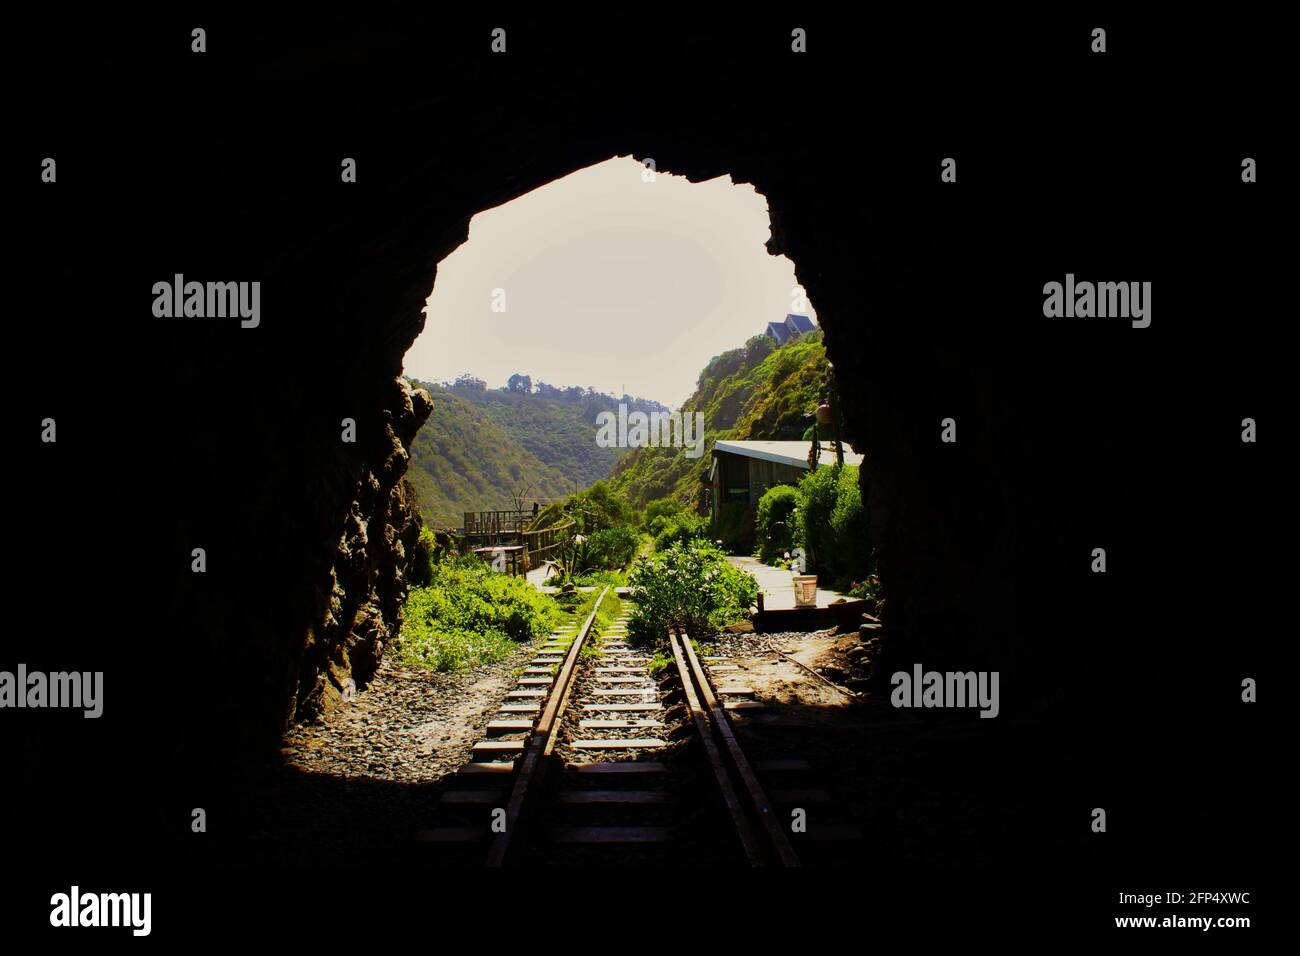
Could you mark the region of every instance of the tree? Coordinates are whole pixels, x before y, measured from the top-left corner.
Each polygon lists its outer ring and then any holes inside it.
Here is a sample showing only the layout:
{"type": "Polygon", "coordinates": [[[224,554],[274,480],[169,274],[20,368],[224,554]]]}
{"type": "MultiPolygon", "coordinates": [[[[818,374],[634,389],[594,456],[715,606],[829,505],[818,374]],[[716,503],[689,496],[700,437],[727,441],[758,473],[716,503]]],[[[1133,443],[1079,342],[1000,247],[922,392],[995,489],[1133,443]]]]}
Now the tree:
{"type": "Polygon", "coordinates": [[[468,373],[459,376],[455,381],[454,386],[461,389],[475,391],[485,391],[487,387],[487,383],[483,380],[476,377],[468,373]]]}
{"type": "Polygon", "coordinates": [[[530,394],[532,390],[532,383],[531,376],[517,374],[510,375],[506,387],[509,392],[524,394],[530,394]]]}

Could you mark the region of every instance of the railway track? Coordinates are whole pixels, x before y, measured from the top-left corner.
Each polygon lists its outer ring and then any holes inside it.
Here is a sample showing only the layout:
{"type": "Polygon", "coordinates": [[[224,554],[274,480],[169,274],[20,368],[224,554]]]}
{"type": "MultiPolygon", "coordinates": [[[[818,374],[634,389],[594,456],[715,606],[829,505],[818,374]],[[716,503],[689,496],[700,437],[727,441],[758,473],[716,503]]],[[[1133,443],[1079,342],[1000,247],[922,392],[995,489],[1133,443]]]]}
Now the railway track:
{"type": "Polygon", "coordinates": [[[609,595],[607,588],[583,623],[562,627],[543,642],[472,755],[440,797],[435,825],[419,831],[416,842],[436,853],[443,865],[532,865],[799,866],[799,859],[787,833],[789,821],[780,817],[735,735],[728,712],[761,708],[744,687],[715,686],[686,634],[666,634],[670,663],[651,672],[655,657],[627,643],[628,605],[603,629],[596,624],[598,611],[609,595]]]}

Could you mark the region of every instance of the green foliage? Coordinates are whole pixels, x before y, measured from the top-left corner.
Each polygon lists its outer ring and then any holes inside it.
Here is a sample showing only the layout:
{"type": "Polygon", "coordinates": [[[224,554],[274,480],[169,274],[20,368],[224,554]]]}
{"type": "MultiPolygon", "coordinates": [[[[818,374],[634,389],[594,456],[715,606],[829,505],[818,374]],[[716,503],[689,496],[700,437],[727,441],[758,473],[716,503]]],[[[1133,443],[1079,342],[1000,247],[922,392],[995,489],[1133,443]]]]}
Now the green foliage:
{"type": "Polygon", "coordinates": [[[456,556],[456,546],[454,536],[449,532],[433,530],[426,525],[422,527],[419,536],[412,549],[411,561],[408,578],[410,584],[418,586],[427,586],[432,581],[432,566],[447,558],[456,556]]]}
{"type": "Polygon", "coordinates": [[[655,550],[664,550],[673,545],[706,536],[708,529],[708,521],[696,515],[683,511],[674,515],[659,515],[650,524],[655,550]]]}
{"type": "Polygon", "coordinates": [[[626,567],[636,555],[640,544],[639,536],[626,524],[602,529],[591,534],[589,541],[592,566],[605,569],[620,570],[626,567]]]}
{"type": "Polygon", "coordinates": [[[757,600],[758,586],[753,576],[731,565],[722,551],[708,542],[698,539],[674,545],[638,559],[629,575],[629,585],[634,605],[628,629],[630,637],[645,644],[665,641],[668,627],[684,628],[689,634],[707,635],[748,616],[748,608],[757,600]]]}
{"type": "Polygon", "coordinates": [[[675,663],[673,657],[668,653],[660,649],[656,649],[647,667],[648,672],[651,677],[657,677],[675,663]]]}
{"type": "Polygon", "coordinates": [[[880,581],[875,574],[869,574],[863,580],[852,582],[849,589],[846,593],[848,597],[864,599],[878,603],[882,601],[880,581]]]}
{"type": "Polygon", "coordinates": [[[669,497],[664,497],[649,502],[642,511],[641,520],[642,529],[655,535],[655,524],[658,519],[673,519],[687,512],[686,504],[677,499],[669,497]]]}
{"type": "Polygon", "coordinates": [[[799,501],[796,513],[796,538],[805,552],[808,573],[815,573],[832,587],[839,588],[866,575],[872,565],[865,513],[858,485],[858,469],[853,466],[838,467],[829,464],[805,475],[798,485],[799,501]]]}
{"type": "MultiPolygon", "coordinates": [[[[625,572],[621,570],[598,570],[584,573],[574,580],[575,587],[594,587],[601,588],[607,586],[614,588],[627,586],[627,577],[625,572]]],[[[606,602],[612,599],[607,597],[606,602]]]]}
{"type": "Polygon", "coordinates": [[[537,458],[479,407],[459,394],[433,390],[433,411],[410,446],[411,460],[406,476],[417,492],[422,518],[432,527],[459,528],[465,512],[516,508],[515,493],[530,489],[528,493],[544,498],[559,497],[575,488],[573,479],[537,458]]]}
{"type": "Polygon", "coordinates": [[[819,330],[777,348],[765,334],[751,339],[742,348],[731,350],[711,360],[699,377],[696,390],[682,406],[682,413],[704,412],[706,429],[706,453],[695,460],[687,457],[683,448],[664,447],[631,449],[616,465],[614,484],[637,507],[668,497],[684,502],[690,510],[702,501],[701,491],[706,487],[711,456],[707,453],[716,439],[799,439],[808,428],[807,416],[814,411],[827,393],[830,373],[819,330]]]}
{"type": "Polygon", "coordinates": [[[570,521],[574,521],[574,533],[571,539],[558,549],[552,561],[553,581],[571,581],[595,571],[606,570],[617,571],[626,568],[638,552],[642,541],[634,529],[635,513],[625,498],[607,482],[599,481],[584,491],[573,494],[542,509],[533,523],[534,528],[550,527],[570,521]]]}
{"type": "Polygon", "coordinates": [[[407,476],[417,491],[424,520],[435,527],[459,527],[465,511],[515,509],[517,493],[527,509],[533,500],[552,500],[609,476],[625,450],[596,445],[597,417],[601,411],[616,411],[620,400],[628,403],[630,410],[663,411],[665,406],[644,400],[618,398],[582,388],[560,389],[539,382],[533,392],[529,375],[515,375],[505,389],[488,389],[483,381],[466,375],[454,384],[420,383],[433,397],[433,411],[411,445],[412,460],[407,476]]]}
{"type": "Polygon", "coordinates": [[[398,650],[399,659],[407,665],[442,671],[455,670],[503,659],[515,650],[517,643],[548,634],[561,619],[561,613],[555,602],[535,590],[526,581],[493,572],[487,564],[473,558],[451,558],[430,566],[430,584],[412,588],[405,605],[398,650]]]}
{"type": "Polygon", "coordinates": [[[793,548],[795,512],[799,501],[799,493],[795,486],[787,485],[777,485],[768,489],[760,499],[755,518],[755,533],[759,559],[771,563],[793,548]]]}
{"type": "Polygon", "coordinates": [[[753,541],[754,531],[754,514],[749,508],[747,501],[731,501],[719,507],[717,520],[709,527],[709,535],[714,540],[722,542],[722,548],[731,553],[737,553],[748,548],[753,541]]]}
{"type": "Polygon", "coordinates": [[[421,530],[412,552],[410,570],[408,575],[409,583],[415,586],[427,586],[432,578],[432,567],[436,545],[433,530],[425,525],[421,530]]]}
{"type": "Polygon", "coordinates": [[[614,527],[632,525],[635,521],[635,513],[625,496],[606,481],[597,481],[587,489],[568,497],[565,512],[576,521],[581,532],[589,534],[614,527]]]}

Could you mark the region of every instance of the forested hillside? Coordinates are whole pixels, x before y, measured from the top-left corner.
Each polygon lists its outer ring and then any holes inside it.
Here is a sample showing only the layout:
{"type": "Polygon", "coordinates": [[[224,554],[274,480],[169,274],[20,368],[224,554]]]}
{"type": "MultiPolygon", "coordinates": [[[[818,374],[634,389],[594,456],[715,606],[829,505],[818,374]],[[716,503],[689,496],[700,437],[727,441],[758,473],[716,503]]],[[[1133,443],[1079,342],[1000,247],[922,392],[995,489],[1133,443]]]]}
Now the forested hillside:
{"type": "Polygon", "coordinates": [[[682,448],[642,448],[631,451],[617,463],[613,485],[638,507],[658,498],[670,496],[696,507],[712,461],[708,452],[716,439],[801,439],[810,426],[817,405],[826,398],[830,373],[819,330],[778,348],[767,335],[754,336],[742,347],[714,357],[700,374],[694,394],[683,404],[682,413],[700,411],[705,415],[706,455],[691,460],[682,448]]]}
{"type": "Polygon", "coordinates": [[[506,389],[488,389],[482,381],[466,375],[452,383],[419,383],[431,393],[434,409],[415,440],[408,478],[417,491],[424,522],[436,527],[461,526],[464,511],[514,508],[516,493],[523,498],[525,507],[574,492],[609,476],[624,449],[598,447],[596,417],[602,411],[616,411],[620,402],[644,411],[667,410],[657,402],[628,397],[620,398],[577,387],[561,389],[540,382],[535,389],[527,376],[514,376],[506,389]]]}

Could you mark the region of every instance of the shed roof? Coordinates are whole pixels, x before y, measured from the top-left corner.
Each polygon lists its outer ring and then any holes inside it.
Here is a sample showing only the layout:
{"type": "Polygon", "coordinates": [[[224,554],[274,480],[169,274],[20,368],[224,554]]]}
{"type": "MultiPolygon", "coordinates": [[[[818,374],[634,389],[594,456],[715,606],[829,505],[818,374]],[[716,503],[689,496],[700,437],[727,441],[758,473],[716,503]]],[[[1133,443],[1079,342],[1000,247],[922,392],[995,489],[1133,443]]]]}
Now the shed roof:
{"type": "MultiPolygon", "coordinates": [[[[786,441],[768,440],[717,440],[714,445],[714,452],[723,452],[802,468],[806,469],[810,442],[803,440],[786,441]]],[[[857,466],[862,464],[864,456],[855,453],[846,447],[844,453],[845,464],[857,466]]],[[[833,442],[822,441],[822,462],[833,461],[835,455],[833,442]]]]}

